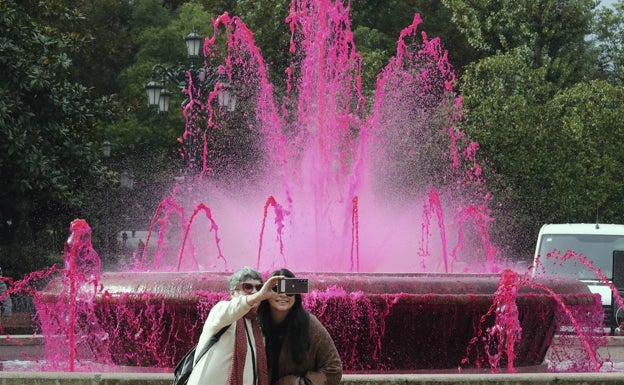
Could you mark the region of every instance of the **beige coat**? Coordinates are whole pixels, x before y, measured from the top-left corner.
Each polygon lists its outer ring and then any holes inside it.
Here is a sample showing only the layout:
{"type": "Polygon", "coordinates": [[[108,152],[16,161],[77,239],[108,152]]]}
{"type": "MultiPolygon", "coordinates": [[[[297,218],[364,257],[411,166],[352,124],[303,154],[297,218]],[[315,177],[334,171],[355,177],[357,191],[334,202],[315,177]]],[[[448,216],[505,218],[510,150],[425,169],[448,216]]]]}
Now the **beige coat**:
{"type": "MultiPolygon", "coordinates": [[[[228,301],[220,301],[211,309],[203,328],[196,351],[197,355],[213,335],[225,326],[231,325],[220,338],[200,360],[193,369],[187,384],[192,385],[206,384],[215,385],[226,385],[231,367],[234,347],[236,327],[235,322],[248,313],[251,308],[247,303],[245,296],[237,296],[228,301]]],[[[242,385],[253,385],[253,375],[252,354],[249,345],[247,351],[242,385]]],[[[245,318],[248,330],[252,331],[250,319],[245,318]]],[[[253,351],[253,357],[257,357],[257,353],[253,351]]],[[[256,345],[254,340],[253,347],[254,351],[256,345]]],[[[249,335],[253,340],[253,333],[249,335]]]]}

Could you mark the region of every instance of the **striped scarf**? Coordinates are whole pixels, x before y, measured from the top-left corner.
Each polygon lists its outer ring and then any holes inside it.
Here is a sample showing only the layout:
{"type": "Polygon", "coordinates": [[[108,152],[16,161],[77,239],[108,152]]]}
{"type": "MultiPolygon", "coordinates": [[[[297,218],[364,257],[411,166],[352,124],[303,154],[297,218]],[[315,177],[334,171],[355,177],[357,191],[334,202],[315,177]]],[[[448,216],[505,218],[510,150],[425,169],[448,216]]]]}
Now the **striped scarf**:
{"type": "MultiPolygon", "coordinates": [[[[262,342],[263,340],[262,334],[256,320],[256,312],[252,310],[245,317],[238,320],[236,324],[235,340],[232,364],[228,379],[228,385],[244,385],[243,380],[244,367],[246,359],[248,343],[251,344],[252,340],[248,333],[244,318],[250,319],[253,332],[253,339],[255,342],[255,352],[256,358],[254,364],[254,384],[244,384],[247,385],[268,385],[268,371],[266,353],[262,342]]],[[[255,355],[252,349],[252,360],[255,355]]]]}

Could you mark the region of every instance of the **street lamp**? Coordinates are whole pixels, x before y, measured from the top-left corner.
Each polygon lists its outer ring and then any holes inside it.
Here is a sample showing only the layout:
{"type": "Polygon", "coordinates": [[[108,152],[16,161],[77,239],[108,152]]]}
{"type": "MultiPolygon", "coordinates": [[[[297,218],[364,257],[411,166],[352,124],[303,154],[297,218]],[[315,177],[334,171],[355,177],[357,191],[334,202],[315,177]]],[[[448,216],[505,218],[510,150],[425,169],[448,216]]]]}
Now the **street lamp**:
{"type": "MultiPolygon", "coordinates": [[[[219,106],[230,112],[235,111],[236,101],[236,96],[222,74],[219,74],[216,70],[202,66],[196,67],[195,62],[200,56],[200,51],[204,38],[193,29],[188,35],[183,38],[186,45],[188,58],[192,60],[189,69],[183,66],[171,67],[166,67],[160,64],[153,65],[150,81],[144,87],[146,91],[149,107],[158,107],[158,113],[164,113],[168,112],[172,95],[166,88],[166,83],[171,82],[181,90],[189,88],[189,75],[196,90],[200,90],[213,89],[219,82],[218,95],[219,106]]],[[[188,99],[183,102],[184,106],[188,103],[188,99]]]]}
{"type": "MultiPolygon", "coordinates": [[[[105,189],[105,201],[104,224],[104,252],[103,254],[106,261],[108,260],[109,253],[110,249],[109,240],[109,231],[110,227],[109,224],[109,198],[110,190],[108,186],[105,189]]],[[[110,141],[106,140],[102,144],[102,155],[104,160],[104,164],[107,168],[108,163],[111,153],[112,145],[110,141]]]]}
{"type": "Polygon", "coordinates": [[[186,44],[188,57],[192,60],[199,58],[200,49],[204,39],[201,35],[200,36],[194,28],[193,28],[190,33],[186,36],[184,38],[186,44]]]}
{"type": "MultiPolygon", "coordinates": [[[[153,65],[150,81],[144,87],[146,91],[149,107],[158,107],[158,113],[165,113],[169,111],[172,93],[167,90],[166,83],[172,83],[181,90],[191,93],[182,103],[183,107],[190,103],[191,97],[201,100],[201,96],[206,92],[216,89],[217,95],[216,99],[221,109],[225,112],[233,112],[236,107],[236,94],[233,90],[226,76],[214,69],[203,65],[195,66],[195,62],[199,60],[204,38],[193,28],[188,35],[183,37],[187,50],[187,55],[191,62],[188,68],[184,66],[166,67],[160,64],[153,65]]],[[[197,128],[195,124],[189,131],[187,138],[188,142],[188,152],[189,170],[194,170],[195,152],[195,137],[197,128]]],[[[196,104],[197,108],[192,111],[192,121],[202,116],[201,109],[201,104],[196,104]]]]}

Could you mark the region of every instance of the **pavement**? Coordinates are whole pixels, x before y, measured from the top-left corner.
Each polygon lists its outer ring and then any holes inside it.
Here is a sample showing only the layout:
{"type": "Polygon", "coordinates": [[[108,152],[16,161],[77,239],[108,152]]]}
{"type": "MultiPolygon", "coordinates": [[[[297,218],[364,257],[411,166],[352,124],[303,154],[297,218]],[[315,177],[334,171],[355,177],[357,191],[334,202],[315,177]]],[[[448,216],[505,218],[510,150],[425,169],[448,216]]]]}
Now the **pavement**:
{"type": "MultiPolygon", "coordinates": [[[[443,385],[447,384],[464,385],[591,385],[624,384],[624,373],[550,373],[478,374],[387,374],[381,375],[361,374],[345,374],[341,382],[342,385],[443,385]]],[[[173,378],[172,374],[160,373],[62,373],[54,372],[0,372],[0,385],[100,385],[171,385],[173,378]]]]}
{"type": "MultiPolygon", "coordinates": [[[[598,351],[602,357],[611,357],[611,362],[622,364],[621,371],[581,373],[549,373],[545,366],[518,368],[516,373],[493,373],[489,370],[466,370],[461,373],[455,370],[444,370],[433,372],[418,371],[413,373],[348,373],[343,376],[341,385],[443,385],[448,384],[471,385],[589,385],[624,384],[624,337],[608,337],[607,344],[598,351]]],[[[0,385],[157,385],[171,385],[174,377],[169,370],[152,371],[148,368],[124,367],[91,372],[49,372],[29,371],[11,366],[14,360],[23,360],[25,353],[29,358],[41,357],[43,353],[43,339],[39,336],[24,335],[10,337],[0,336],[0,385]]],[[[553,358],[550,351],[545,360],[553,358]]],[[[554,346],[559,342],[555,339],[554,346]]]]}

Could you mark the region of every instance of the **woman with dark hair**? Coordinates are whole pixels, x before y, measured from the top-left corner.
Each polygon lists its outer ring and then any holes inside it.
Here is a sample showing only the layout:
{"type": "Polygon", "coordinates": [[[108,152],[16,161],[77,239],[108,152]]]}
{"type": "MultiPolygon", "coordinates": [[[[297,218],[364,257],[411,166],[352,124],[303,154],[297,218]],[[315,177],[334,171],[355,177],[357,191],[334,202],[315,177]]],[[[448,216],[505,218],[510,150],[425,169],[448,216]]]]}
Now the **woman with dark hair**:
{"type": "MultiPolygon", "coordinates": [[[[342,377],[342,362],[331,336],[316,317],[303,308],[301,294],[290,294],[278,293],[261,302],[258,311],[258,319],[264,335],[269,369],[270,385],[338,385],[342,377]]],[[[280,269],[270,274],[269,278],[274,276],[295,277],[293,273],[287,269],[280,269]]]]}

